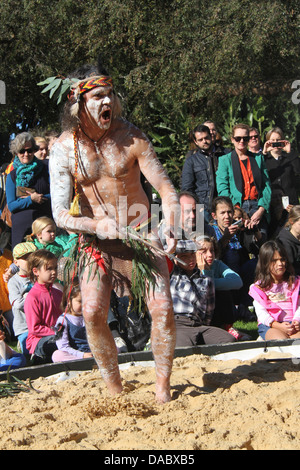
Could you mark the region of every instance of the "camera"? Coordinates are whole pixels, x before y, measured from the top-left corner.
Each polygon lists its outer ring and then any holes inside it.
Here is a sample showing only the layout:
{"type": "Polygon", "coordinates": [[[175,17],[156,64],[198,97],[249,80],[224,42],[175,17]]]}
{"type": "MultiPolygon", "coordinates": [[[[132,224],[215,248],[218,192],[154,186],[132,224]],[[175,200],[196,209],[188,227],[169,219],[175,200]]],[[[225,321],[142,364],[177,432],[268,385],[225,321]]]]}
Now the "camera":
{"type": "Polygon", "coordinates": [[[278,148],[282,148],[284,147],[284,143],[282,142],[272,142],[272,147],[278,148]]]}
{"type": "Polygon", "coordinates": [[[240,219],[236,221],[231,225],[235,225],[233,226],[237,225],[239,228],[243,227],[244,221],[243,223],[243,219],[240,219]]]}

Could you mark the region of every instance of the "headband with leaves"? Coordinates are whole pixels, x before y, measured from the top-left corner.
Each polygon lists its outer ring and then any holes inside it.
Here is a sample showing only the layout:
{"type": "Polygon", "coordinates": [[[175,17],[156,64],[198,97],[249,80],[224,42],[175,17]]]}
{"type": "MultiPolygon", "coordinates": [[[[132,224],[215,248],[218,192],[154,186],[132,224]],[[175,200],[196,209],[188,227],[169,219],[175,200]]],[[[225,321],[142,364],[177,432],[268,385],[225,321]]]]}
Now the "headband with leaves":
{"type": "Polygon", "coordinates": [[[38,83],[37,86],[42,86],[46,85],[41,93],[49,92],[50,99],[56,99],[58,104],[66,98],[70,99],[74,98],[77,102],[80,96],[86,92],[96,87],[108,87],[113,88],[112,77],[100,75],[102,76],[89,77],[80,81],[78,78],[67,78],[60,76],[50,77],[43,81],[38,83]]]}

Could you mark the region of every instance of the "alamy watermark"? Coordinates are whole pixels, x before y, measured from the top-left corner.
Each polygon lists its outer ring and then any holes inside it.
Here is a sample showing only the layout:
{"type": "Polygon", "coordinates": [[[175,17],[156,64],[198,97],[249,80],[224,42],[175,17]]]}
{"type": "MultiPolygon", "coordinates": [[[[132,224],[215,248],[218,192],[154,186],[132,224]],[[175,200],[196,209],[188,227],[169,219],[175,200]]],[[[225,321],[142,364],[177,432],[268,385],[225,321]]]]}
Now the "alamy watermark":
{"type": "Polygon", "coordinates": [[[182,208],[179,204],[170,205],[166,213],[164,213],[162,205],[158,204],[151,204],[150,208],[141,203],[128,204],[128,200],[126,196],[119,196],[118,200],[115,205],[108,203],[105,204],[106,217],[99,219],[96,231],[98,238],[102,239],[127,238],[133,234],[130,228],[136,230],[145,238],[157,235],[162,240],[168,238],[173,238],[177,240],[189,238],[193,234],[196,236],[204,235],[204,208],[203,204],[184,204],[182,208]]]}
{"type": "Polygon", "coordinates": [[[0,80],[0,104],[6,104],[6,86],[4,81],[0,80]]]}
{"type": "Polygon", "coordinates": [[[300,339],[295,339],[292,344],[292,348],[295,347],[295,355],[292,360],[293,364],[299,365],[300,363],[300,339]]]}
{"type": "Polygon", "coordinates": [[[300,102],[300,80],[295,80],[292,84],[291,88],[296,90],[292,95],[292,100],[293,104],[298,105],[300,102]]]}
{"type": "MultiPolygon", "coordinates": [[[[300,80],[296,80],[292,83],[291,88],[296,90],[294,92],[292,95],[292,100],[293,104],[298,105],[300,102],[300,80]]],[[[0,80],[0,104],[6,104],[6,86],[4,81],[0,80]]]]}

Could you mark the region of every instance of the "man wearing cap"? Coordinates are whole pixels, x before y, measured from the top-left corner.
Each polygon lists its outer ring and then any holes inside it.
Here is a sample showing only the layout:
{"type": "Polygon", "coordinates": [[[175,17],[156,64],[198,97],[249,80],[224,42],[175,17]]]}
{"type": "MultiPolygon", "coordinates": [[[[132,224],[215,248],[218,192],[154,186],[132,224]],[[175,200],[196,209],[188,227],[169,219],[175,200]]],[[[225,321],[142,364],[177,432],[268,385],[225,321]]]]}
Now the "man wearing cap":
{"type": "Polygon", "coordinates": [[[15,336],[17,337],[23,354],[29,354],[29,353],[26,347],[26,340],[28,333],[28,329],[24,311],[24,304],[27,294],[32,286],[29,278],[28,267],[28,259],[31,253],[32,253],[38,249],[33,242],[24,242],[16,245],[13,250],[14,263],[18,269],[18,272],[11,277],[8,282],[9,299],[12,306],[13,320],[13,328],[15,336]]]}
{"type": "MultiPolygon", "coordinates": [[[[174,220],[174,212],[179,205],[176,191],[157,158],[151,144],[141,131],[121,117],[121,107],[111,79],[105,71],[85,68],[74,73],[78,81],[72,88],[65,110],[63,125],[65,130],[52,147],[50,158],[51,195],[53,215],[57,225],[69,231],[82,233],[84,242],[81,246],[82,257],[87,244],[91,243],[91,265],[81,273],[81,285],[83,312],[90,347],[107,386],[112,395],[123,391],[118,365],[117,351],[107,323],[107,316],[110,300],[111,289],[117,290],[119,285],[131,279],[132,268],[132,257],[127,246],[120,240],[126,238],[126,227],[135,225],[141,220],[149,217],[149,201],[141,183],[141,172],[160,195],[164,214],[168,222],[167,235],[168,250],[172,252],[176,244],[172,235],[174,220]],[[74,189],[74,203],[69,211],[74,189]],[[80,210],[78,210],[78,199],[80,199],[80,210]]],[[[153,251],[156,265],[156,286],[147,299],[147,305],[152,317],[151,345],[156,365],[156,397],[158,402],[164,403],[170,400],[170,379],[175,341],[174,317],[169,287],[169,274],[164,254],[153,251]]],[[[162,248],[160,241],[147,234],[152,243],[162,248]]],[[[120,295],[128,295],[123,291],[120,295]]]]}
{"type": "Polygon", "coordinates": [[[229,333],[219,328],[210,326],[215,305],[215,298],[214,283],[211,278],[203,276],[197,267],[196,260],[196,254],[197,248],[196,243],[191,240],[179,240],[176,249],[176,256],[186,264],[182,265],[176,260],[174,269],[171,275],[170,284],[174,311],[176,330],[176,347],[182,347],[207,344],[216,344],[234,342],[235,338],[229,333]]]}

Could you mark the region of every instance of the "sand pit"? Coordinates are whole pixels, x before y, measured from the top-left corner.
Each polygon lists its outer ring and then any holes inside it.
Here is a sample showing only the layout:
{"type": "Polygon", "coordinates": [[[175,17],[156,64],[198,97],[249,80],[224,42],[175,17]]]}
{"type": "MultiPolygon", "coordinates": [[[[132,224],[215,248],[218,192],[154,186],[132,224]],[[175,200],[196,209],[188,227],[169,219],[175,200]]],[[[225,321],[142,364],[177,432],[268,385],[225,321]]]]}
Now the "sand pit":
{"type": "Polygon", "coordinates": [[[153,367],[134,366],[122,371],[125,391],[116,398],[111,398],[107,392],[98,370],[83,372],[67,380],[57,382],[57,378],[39,378],[32,383],[39,392],[21,393],[13,398],[1,398],[0,450],[170,450],[239,450],[300,449],[300,401],[299,360],[284,360],[271,362],[260,356],[250,361],[219,361],[199,354],[187,357],[175,359],[172,377],[172,401],[164,406],[157,405],[154,398],[155,376],[153,367]]]}

